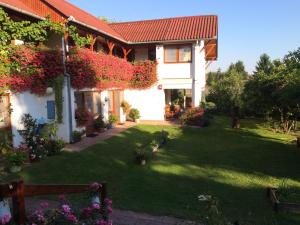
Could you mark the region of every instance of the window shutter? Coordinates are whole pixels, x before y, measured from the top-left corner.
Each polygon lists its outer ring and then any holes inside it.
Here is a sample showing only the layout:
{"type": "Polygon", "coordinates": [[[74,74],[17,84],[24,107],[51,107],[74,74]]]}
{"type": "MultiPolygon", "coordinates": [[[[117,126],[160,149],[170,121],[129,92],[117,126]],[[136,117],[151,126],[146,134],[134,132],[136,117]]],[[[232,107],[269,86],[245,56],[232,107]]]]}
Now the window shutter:
{"type": "Polygon", "coordinates": [[[55,120],[55,101],[47,101],[47,118],[50,120],[55,120]]]}

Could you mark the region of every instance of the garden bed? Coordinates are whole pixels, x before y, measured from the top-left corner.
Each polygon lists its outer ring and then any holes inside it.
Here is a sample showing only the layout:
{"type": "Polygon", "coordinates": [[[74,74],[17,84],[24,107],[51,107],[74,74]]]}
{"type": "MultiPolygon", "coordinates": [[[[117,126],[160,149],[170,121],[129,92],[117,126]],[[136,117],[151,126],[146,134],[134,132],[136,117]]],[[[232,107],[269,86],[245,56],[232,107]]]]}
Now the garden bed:
{"type": "Polygon", "coordinates": [[[281,201],[278,196],[276,192],[277,192],[277,189],[275,188],[268,188],[268,195],[270,199],[272,204],[275,211],[286,211],[295,213],[300,214],[300,201],[295,200],[296,198],[289,200],[291,199],[285,199],[281,201]],[[293,201],[295,202],[292,202],[293,201]]]}

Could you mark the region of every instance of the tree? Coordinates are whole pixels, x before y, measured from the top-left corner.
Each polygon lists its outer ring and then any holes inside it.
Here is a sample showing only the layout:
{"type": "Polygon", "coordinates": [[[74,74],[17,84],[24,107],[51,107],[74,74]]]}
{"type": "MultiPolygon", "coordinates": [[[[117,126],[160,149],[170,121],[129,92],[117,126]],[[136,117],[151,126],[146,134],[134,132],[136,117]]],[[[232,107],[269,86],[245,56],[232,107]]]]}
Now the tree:
{"type": "Polygon", "coordinates": [[[297,51],[291,52],[285,56],[283,60],[277,60],[272,62],[272,70],[260,70],[249,80],[245,86],[244,100],[248,109],[257,115],[263,115],[271,120],[274,128],[282,130],[284,132],[288,133],[292,130],[296,129],[297,124],[296,124],[300,117],[300,47],[297,51]]]}
{"type": "Polygon", "coordinates": [[[257,63],[256,67],[256,71],[253,73],[256,74],[259,72],[264,72],[266,74],[270,74],[272,71],[274,65],[273,64],[270,58],[267,54],[262,54],[260,57],[259,61],[257,63]]]}
{"type": "Polygon", "coordinates": [[[245,69],[244,63],[243,62],[239,60],[239,62],[238,60],[235,64],[233,63],[230,65],[227,71],[227,73],[229,73],[233,70],[234,70],[238,73],[240,73],[238,74],[244,78],[247,78],[248,74],[245,69]]]}
{"type": "Polygon", "coordinates": [[[210,83],[210,92],[207,98],[207,100],[215,103],[218,110],[223,113],[230,114],[235,107],[240,108],[242,104],[241,95],[243,91],[245,80],[245,71],[236,69],[234,64],[232,64],[226,73],[216,73],[220,75],[218,80],[210,83]]]}

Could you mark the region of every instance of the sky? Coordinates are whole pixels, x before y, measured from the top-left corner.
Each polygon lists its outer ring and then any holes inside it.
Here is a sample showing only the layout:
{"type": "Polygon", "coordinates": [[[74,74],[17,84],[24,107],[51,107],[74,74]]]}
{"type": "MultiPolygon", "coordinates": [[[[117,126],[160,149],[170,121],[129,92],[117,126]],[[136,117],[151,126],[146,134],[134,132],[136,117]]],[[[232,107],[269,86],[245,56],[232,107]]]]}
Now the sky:
{"type": "Polygon", "coordinates": [[[230,64],[238,60],[242,60],[246,67],[247,71],[251,73],[255,68],[256,63],[262,53],[266,53],[273,59],[281,58],[290,51],[295,50],[300,47],[300,0],[126,0],[69,0],[69,1],[92,14],[96,16],[105,16],[118,22],[151,19],[196,15],[218,15],[219,19],[219,51],[218,60],[212,63],[208,70],[213,71],[219,69],[226,70],[230,64]]]}

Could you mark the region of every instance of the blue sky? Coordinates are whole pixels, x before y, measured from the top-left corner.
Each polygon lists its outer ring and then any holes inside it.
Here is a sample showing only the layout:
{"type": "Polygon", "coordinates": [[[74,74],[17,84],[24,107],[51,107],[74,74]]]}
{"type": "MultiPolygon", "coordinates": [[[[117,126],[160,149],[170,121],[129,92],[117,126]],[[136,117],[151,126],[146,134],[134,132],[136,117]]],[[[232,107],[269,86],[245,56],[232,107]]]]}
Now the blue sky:
{"type": "Polygon", "coordinates": [[[191,15],[215,14],[219,16],[219,60],[211,65],[210,70],[215,70],[218,68],[225,70],[231,62],[234,62],[240,59],[245,62],[246,68],[250,73],[254,68],[257,60],[262,53],[267,53],[273,58],[280,58],[285,55],[288,51],[294,50],[300,47],[300,0],[127,0],[68,0],[71,2],[96,16],[106,16],[117,21],[127,21],[191,15]]]}

